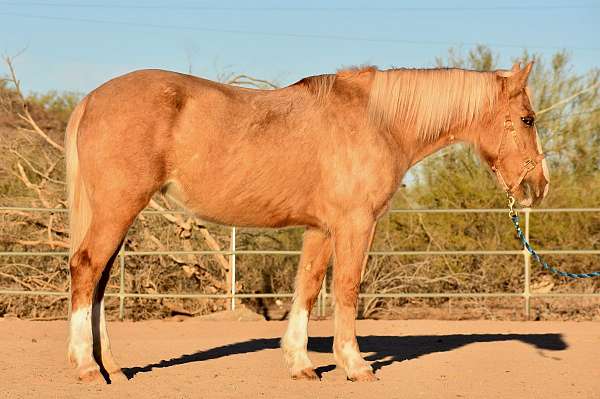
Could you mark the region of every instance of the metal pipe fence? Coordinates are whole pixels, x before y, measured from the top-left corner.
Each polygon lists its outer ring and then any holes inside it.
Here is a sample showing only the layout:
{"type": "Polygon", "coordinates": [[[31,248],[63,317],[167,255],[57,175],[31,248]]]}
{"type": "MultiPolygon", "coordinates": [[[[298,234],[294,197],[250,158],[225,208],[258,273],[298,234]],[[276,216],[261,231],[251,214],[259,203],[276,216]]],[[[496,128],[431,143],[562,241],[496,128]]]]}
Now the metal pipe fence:
{"type": "MultiPolygon", "coordinates": [[[[252,298],[293,298],[293,293],[261,293],[249,294],[236,292],[236,255],[300,255],[301,250],[236,250],[237,227],[230,227],[230,250],[152,251],[128,251],[122,246],[118,253],[119,275],[119,293],[105,293],[107,297],[119,297],[119,318],[123,320],[125,313],[125,298],[144,298],[215,299],[227,299],[231,310],[235,309],[237,299],[252,298]],[[125,258],[131,256],[158,255],[210,255],[221,254],[230,258],[230,271],[227,283],[229,290],[227,294],[131,293],[125,292],[125,258]]],[[[522,255],[524,276],[523,291],[515,293],[498,292],[492,293],[361,293],[359,298],[523,298],[525,303],[524,309],[525,317],[529,320],[531,313],[531,298],[600,298],[600,292],[586,293],[563,293],[557,292],[539,293],[531,291],[531,254],[524,248],[520,250],[449,250],[427,251],[370,251],[368,255],[383,256],[428,256],[473,255],[477,256],[506,255],[522,255]]],[[[489,208],[478,209],[392,209],[388,213],[419,214],[506,213],[507,209],[489,208]]],[[[530,214],[535,213],[600,213],[600,208],[527,208],[519,211],[524,215],[524,232],[528,240],[530,229],[530,214]]],[[[36,291],[0,289],[0,295],[21,295],[70,297],[70,292],[36,290],[36,291]]],[[[68,256],[68,251],[0,251],[0,257],[11,256],[68,256]]],[[[600,255],[600,250],[588,249],[573,249],[569,250],[536,250],[541,255],[600,255]]],[[[25,212],[67,213],[67,209],[61,208],[11,207],[0,207],[0,212],[18,211],[25,212]]],[[[316,309],[319,316],[324,316],[328,299],[333,296],[327,290],[325,279],[317,300],[316,309]]],[[[144,210],[141,214],[188,214],[184,211],[173,210],[144,210]]]]}

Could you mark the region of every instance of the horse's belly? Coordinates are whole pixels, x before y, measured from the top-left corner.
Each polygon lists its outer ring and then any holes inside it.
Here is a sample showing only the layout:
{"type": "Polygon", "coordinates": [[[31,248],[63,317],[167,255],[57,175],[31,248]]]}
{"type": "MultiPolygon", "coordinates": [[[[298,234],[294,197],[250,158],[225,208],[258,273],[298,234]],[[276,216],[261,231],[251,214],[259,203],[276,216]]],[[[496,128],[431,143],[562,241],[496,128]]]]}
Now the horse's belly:
{"type": "Polygon", "coordinates": [[[282,227],[296,225],[312,225],[318,222],[306,210],[305,198],[294,198],[293,193],[286,193],[285,188],[272,187],[259,189],[249,186],[244,187],[236,186],[205,184],[195,184],[187,185],[171,180],[166,193],[170,198],[174,199],[183,207],[203,220],[225,225],[230,225],[252,227],[282,227]]]}

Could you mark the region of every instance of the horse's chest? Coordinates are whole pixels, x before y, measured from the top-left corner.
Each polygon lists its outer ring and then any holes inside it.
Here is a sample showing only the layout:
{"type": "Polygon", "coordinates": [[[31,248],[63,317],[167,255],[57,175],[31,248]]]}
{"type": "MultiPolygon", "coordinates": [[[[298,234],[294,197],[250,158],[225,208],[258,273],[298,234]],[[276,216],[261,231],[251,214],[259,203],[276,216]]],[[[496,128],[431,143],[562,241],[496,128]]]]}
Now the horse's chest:
{"type": "Polygon", "coordinates": [[[397,170],[397,162],[392,154],[387,148],[379,146],[362,148],[340,149],[325,162],[324,173],[324,181],[329,184],[332,194],[336,197],[350,201],[369,202],[371,206],[376,208],[384,205],[397,189],[399,178],[397,170]]]}

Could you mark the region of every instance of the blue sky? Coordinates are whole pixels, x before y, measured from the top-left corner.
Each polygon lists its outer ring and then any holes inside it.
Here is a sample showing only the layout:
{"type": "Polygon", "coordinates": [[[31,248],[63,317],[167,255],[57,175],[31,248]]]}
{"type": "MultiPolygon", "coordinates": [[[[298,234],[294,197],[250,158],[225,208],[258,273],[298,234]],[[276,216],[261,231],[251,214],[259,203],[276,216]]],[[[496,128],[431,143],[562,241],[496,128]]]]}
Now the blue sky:
{"type": "Polygon", "coordinates": [[[475,43],[487,44],[498,53],[506,66],[525,49],[548,56],[562,48],[571,52],[575,70],[581,72],[600,65],[600,2],[563,0],[530,2],[508,0],[502,2],[464,1],[398,1],[372,2],[358,1],[252,2],[139,0],[107,1],[96,0],[0,1],[0,52],[11,55],[26,47],[26,51],[16,59],[15,64],[25,91],[68,90],[87,92],[110,78],[132,70],[151,67],[186,72],[190,63],[194,74],[214,79],[221,73],[241,72],[286,84],[308,75],[331,72],[342,66],[369,63],[384,68],[394,66],[425,67],[434,65],[436,56],[445,56],[449,47],[458,46],[466,52],[475,43]]]}

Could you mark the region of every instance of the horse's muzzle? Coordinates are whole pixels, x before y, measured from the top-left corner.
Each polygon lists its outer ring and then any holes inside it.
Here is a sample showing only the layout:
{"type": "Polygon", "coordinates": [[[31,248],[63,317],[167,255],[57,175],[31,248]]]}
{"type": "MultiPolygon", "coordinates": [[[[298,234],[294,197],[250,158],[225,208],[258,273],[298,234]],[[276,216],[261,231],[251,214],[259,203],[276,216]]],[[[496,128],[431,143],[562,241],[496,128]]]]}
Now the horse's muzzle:
{"type": "Polygon", "coordinates": [[[541,179],[537,179],[538,181],[534,182],[529,179],[525,179],[521,184],[518,189],[515,193],[515,197],[521,206],[526,207],[530,207],[538,205],[546,196],[549,190],[549,182],[543,176],[541,179]]]}

